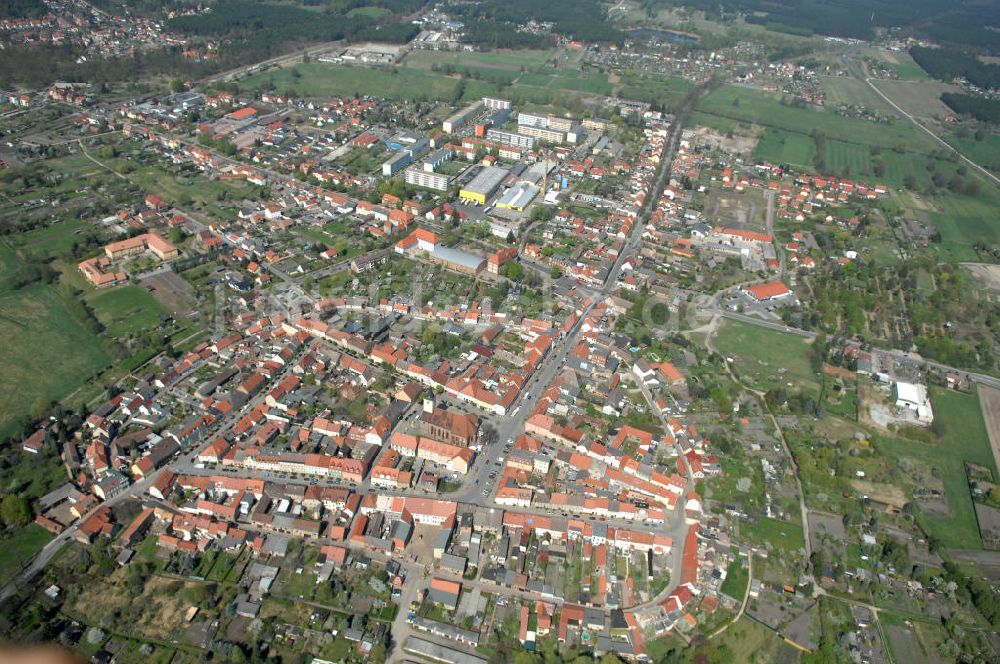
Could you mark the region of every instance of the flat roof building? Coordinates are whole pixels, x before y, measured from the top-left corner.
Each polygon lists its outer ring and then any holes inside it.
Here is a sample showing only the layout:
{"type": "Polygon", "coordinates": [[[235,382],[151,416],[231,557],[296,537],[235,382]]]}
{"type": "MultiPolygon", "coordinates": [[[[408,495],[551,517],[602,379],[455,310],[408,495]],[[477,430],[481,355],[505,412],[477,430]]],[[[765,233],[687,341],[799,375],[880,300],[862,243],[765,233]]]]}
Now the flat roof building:
{"type": "Polygon", "coordinates": [[[485,108],[482,101],[477,101],[450,116],[443,122],[442,127],[443,131],[447,133],[453,133],[465,125],[477,115],[485,108]]]}
{"type": "Polygon", "coordinates": [[[505,145],[509,145],[522,148],[533,149],[536,141],[534,137],[522,134],[495,129],[489,129],[486,134],[487,140],[493,141],[505,145]]]}
{"type": "Polygon", "coordinates": [[[485,205],[487,200],[497,191],[503,181],[509,174],[509,170],[499,167],[489,166],[486,167],[461,189],[459,195],[462,199],[485,205]]]}
{"type": "Polygon", "coordinates": [[[452,178],[447,175],[415,167],[411,167],[405,171],[404,178],[406,183],[416,186],[431,189],[438,191],[446,191],[450,185],[452,178]]]}
{"type": "Polygon", "coordinates": [[[526,182],[520,182],[507,190],[495,204],[499,208],[513,209],[522,213],[539,192],[539,188],[533,184],[526,182]]]}

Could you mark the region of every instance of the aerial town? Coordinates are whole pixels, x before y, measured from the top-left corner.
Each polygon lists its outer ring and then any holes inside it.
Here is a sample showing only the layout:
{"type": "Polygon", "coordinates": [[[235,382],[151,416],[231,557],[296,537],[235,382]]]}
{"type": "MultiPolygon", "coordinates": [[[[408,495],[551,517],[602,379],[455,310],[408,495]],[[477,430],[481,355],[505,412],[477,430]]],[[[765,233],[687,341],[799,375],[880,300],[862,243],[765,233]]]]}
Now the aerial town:
{"type": "Polygon", "coordinates": [[[831,10],[831,31],[762,3],[556,0],[546,9],[520,2],[152,2],[5,0],[0,23],[0,189],[0,325],[5,373],[0,401],[0,662],[25,662],[39,646],[81,662],[394,662],[456,664],[582,662],[988,663],[1000,659],[1000,233],[998,39],[970,15],[947,18],[970,36],[883,17],[873,27],[831,10]]]}

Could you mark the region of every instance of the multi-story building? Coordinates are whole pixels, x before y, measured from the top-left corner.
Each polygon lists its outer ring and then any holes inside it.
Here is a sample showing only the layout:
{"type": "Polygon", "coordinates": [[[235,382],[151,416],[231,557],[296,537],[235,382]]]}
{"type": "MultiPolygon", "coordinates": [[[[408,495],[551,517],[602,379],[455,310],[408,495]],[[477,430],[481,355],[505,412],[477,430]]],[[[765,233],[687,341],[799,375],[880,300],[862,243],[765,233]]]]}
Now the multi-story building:
{"type": "Polygon", "coordinates": [[[511,132],[495,129],[488,129],[486,136],[487,139],[504,145],[509,145],[521,148],[533,149],[536,141],[535,137],[519,133],[511,132]]]}
{"type": "Polygon", "coordinates": [[[443,174],[425,170],[421,168],[411,167],[406,170],[404,174],[404,181],[409,184],[439,191],[446,191],[450,185],[452,180],[450,176],[443,174]]]}

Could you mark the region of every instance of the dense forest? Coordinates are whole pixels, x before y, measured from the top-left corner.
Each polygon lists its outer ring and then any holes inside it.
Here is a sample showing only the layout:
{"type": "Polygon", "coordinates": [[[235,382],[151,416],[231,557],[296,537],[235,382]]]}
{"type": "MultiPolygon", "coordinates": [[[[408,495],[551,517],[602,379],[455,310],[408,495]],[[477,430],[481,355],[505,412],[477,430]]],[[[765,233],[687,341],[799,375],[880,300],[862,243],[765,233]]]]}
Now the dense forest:
{"type": "Polygon", "coordinates": [[[974,56],[959,50],[946,48],[928,48],[916,46],[910,49],[910,54],[917,63],[931,76],[940,80],[949,81],[955,78],[963,77],[971,83],[983,89],[1000,88],[1000,65],[984,63],[974,56]]]}
{"type": "Polygon", "coordinates": [[[48,8],[42,0],[0,0],[0,18],[20,19],[21,18],[33,18],[45,15],[49,13],[48,8]]]}
{"type": "Polygon", "coordinates": [[[835,3],[818,0],[787,0],[783,2],[768,0],[643,0],[643,6],[651,13],[662,7],[685,6],[705,11],[708,18],[722,20],[742,14],[747,22],[759,24],[775,30],[802,35],[818,34],[852,38],[871,39],[876,28],[907,27],[924,35],[949,43],[973,46],[1000,53],[1000,3],[983,0],[957,3],[947,0],[839,0],[835,3]]]}
{"type": "Polygon", "coordinates": [[[951,93],[946,93],[941,96],[942,101],[958,114],[969,115],[980,121],[985,122],[1000,124],[1000,101],[971,95],[951,93]]]}
{"type": "MultiPolygon", "coordinates": [[[[418,29],[410,23],[379,26],[368,16],[351,16],[327,8],[314,10],[292,5],[262,3],[249,0],[224,0],[214,6],[210,13],[175,18],[168,23],[169,29],[189,35],[226,38],[253,45],[294,41],[332,41],[342,39],[366,39],[375,37],[376,27],[380,27],[377,36],[380,41],[407,41],[418,29]]],[[[413,1],[400,0],[390,4],[419,6],[424,3],[413,1]]]]}
{"type": "Polygon", "coordinates": [[[464,22],[467,42],[505,47],[534,47],[548,45],[553,41],[550,36],[518,32],[513,28],[531,20],[553,23],[553,33],[584,41],[601,42],[615,41],[621,38],[621,33],[607,22],[606,8],[596,0],[550,0],[544,3],[533,0],[484,0],[478,3],[465,3],[449,5],[447,10],[464,22]]]}

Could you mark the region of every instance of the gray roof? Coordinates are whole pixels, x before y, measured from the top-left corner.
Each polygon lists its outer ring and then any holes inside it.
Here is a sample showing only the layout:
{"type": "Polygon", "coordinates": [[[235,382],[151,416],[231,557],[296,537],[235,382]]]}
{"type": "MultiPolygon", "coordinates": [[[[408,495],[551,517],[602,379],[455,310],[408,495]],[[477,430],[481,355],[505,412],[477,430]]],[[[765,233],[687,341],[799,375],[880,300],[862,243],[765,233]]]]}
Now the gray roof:
{"type": "Polygon", "coordinates": [[[492,166],[488,166],[478,173],[472,181],[462,188],[463,190],[481,194],[485,196],[491,195],[509,173],[508,169],[492,166]]]}
{"type": "Polygon", "coordinates": [[[442,247],[438,245],[431,254],[435,258],[444,262],[462,266],[471,270],[478,270],[486,260],[479,256],[457,249],[442,247]]]}

